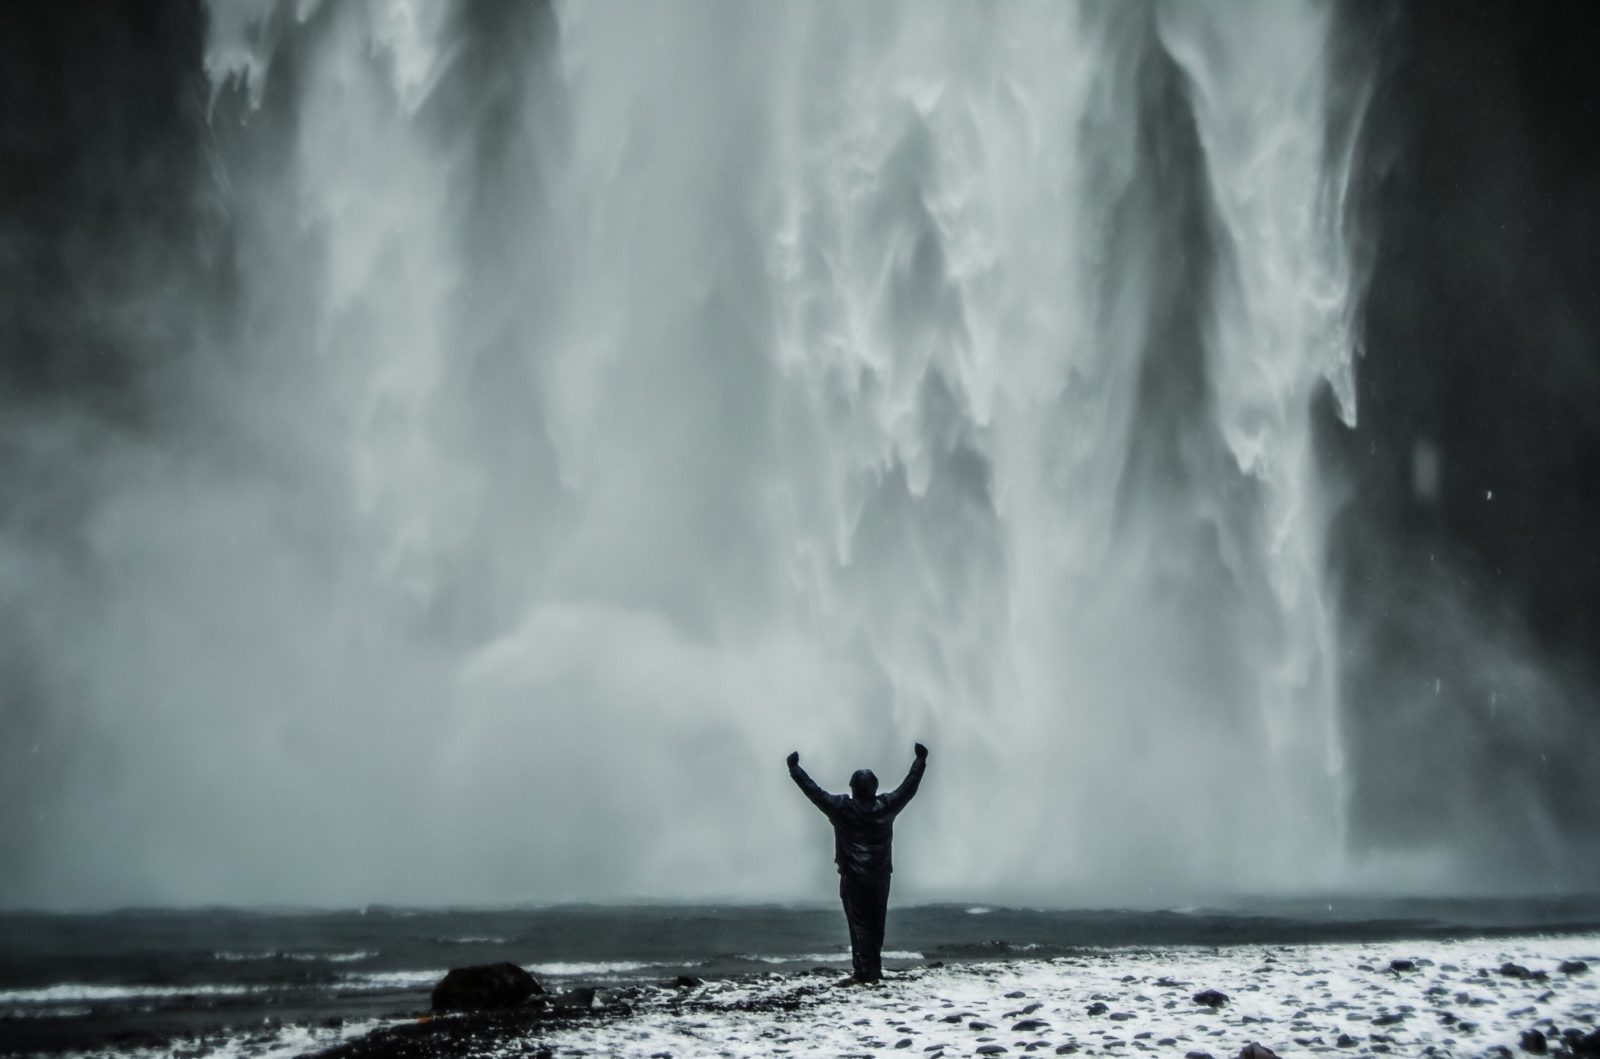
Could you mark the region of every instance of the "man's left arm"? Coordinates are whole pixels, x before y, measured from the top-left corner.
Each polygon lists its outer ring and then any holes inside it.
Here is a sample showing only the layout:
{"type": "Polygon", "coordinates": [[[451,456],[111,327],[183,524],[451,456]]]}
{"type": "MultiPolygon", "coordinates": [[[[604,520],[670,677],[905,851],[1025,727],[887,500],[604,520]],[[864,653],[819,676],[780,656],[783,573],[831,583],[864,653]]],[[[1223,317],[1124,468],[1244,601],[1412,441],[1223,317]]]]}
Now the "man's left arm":
{"type": "Polygon", "coordinates": [[[914,746],[915,758],[906,777],[901,785],[884,796],[890,810],[898,813],[917,793],[925,770],[928,751],[926,747],[917,742],[914,746]]]}

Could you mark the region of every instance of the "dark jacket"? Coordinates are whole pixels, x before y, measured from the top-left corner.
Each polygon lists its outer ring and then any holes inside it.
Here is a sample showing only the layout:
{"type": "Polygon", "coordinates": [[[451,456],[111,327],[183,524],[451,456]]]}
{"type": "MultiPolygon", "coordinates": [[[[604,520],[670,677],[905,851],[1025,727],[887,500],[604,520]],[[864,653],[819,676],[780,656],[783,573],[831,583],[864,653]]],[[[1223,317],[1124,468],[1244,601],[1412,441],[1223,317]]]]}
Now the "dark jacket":
{"type": "Polygon", "coordinates": [[[790,767],[790,776],[811,801],[827,816],[835,831],[836,863],[840,874],[850,876],[887,877],[892,871],[891,845],[894,819],[916,793],[926,766],[924,758],[917,757],[901,786],[885,794],[876,795],[876,778],[865,769],[852,776],[853,795],[832,794],[821,789],[797,763],[790,767]]]}

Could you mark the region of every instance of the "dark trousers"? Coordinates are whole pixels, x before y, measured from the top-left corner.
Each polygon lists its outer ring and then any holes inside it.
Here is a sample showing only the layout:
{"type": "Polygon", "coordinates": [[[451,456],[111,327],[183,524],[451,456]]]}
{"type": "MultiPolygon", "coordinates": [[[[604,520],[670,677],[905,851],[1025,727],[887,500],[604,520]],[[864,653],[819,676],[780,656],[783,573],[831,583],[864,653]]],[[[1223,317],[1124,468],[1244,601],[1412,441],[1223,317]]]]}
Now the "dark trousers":
{"type": "Polygon", "coordinates": [[[876,981],[881,979],[881,954],[884,937],[887,903],[890,887],[890,875],[879,876],[840,875],[840,895],[850,932],[853,972],[858,981],[876,981]]]}

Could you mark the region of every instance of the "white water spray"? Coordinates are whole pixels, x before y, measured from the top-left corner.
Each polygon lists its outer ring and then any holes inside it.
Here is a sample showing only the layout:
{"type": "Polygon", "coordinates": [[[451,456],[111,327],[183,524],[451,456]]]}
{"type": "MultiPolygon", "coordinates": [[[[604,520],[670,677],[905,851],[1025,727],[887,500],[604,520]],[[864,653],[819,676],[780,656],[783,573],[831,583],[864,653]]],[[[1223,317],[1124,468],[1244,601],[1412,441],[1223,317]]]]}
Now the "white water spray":
{"type": "Polygon", "coordinates": [[[126,810],[84,800],[78,825],[138,832],[177,818],[177,831],[143,837],[148,892],[196,899],[392,901],[809,895],[827,885],[827,844],[781,767],[793,747],[826,785],[867,764],[891,783],[920,738],[935,754],[896,855],[901,894],[1119,902],[1329,884],[1342,848],[1337,651],[1322,561],[1330,505],[1311,450],[1312,398],[1326,384],[1353,418],[1349,324],[1356,292],[1343,236],[1350,146],[1332,133],[1327,9],[1320,4],[668,4],[467,5],[373,2],[213,4],[207,64],[222,202],[238,277],[231,336],[196,360],[201,407],[173,431],[184,460],[160,456],[106,503],[101,525],[142,574],[87,634],[149,661],[147,678],[100,677],[84,708],[140,766],[126,810]],[[184,767],[197,745],[241,748],[224,766],[184,767]],[[218,821],[257,820],[235,843],[195,803],[204,796],[218,821]],[[180,524],[177,532],[121,516],[150,506],[180,524]],[[154,611],[172,633],[154,642],[138,622],[154,611]]]}

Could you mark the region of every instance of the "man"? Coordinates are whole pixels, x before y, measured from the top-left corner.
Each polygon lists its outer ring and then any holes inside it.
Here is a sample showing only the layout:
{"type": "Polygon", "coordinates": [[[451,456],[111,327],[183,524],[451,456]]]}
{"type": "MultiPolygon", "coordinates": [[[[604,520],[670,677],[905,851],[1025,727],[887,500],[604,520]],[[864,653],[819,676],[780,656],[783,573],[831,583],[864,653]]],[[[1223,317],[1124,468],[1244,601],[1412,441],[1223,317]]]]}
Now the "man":
{"type": "Polygon", "coordinates": [[[914,762],[901,786],[886,794],[877,795],[877,776],[867,768],[856,771],[850,779],[851,796],[831,794],[821,789],[800,766],[798,751],[787,757],[790,776],[811,801],[827,816],[835,831],[836,862],[840,876],[840,894],[850,932],[854,980],[864,983],[881,981],[881,954],[892,866],[891,857],[893,819],[916,794],[924,771],[928,749],[916,742],[914,762]]]}

